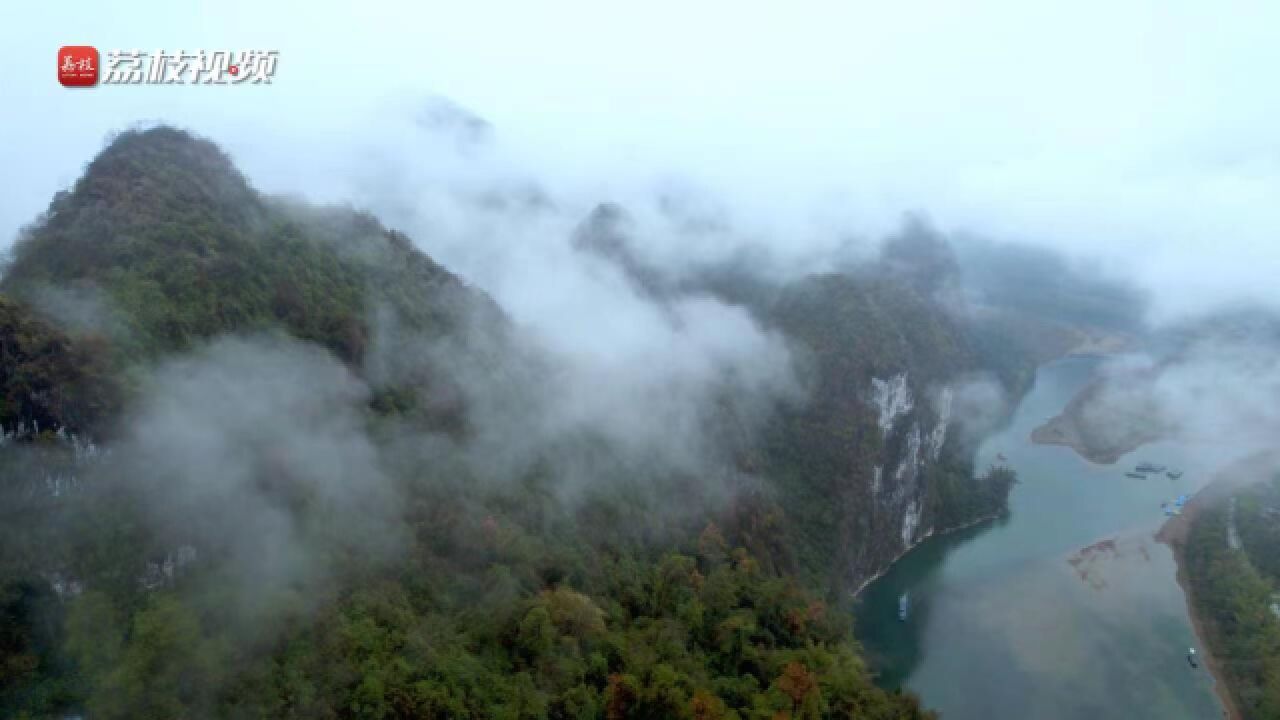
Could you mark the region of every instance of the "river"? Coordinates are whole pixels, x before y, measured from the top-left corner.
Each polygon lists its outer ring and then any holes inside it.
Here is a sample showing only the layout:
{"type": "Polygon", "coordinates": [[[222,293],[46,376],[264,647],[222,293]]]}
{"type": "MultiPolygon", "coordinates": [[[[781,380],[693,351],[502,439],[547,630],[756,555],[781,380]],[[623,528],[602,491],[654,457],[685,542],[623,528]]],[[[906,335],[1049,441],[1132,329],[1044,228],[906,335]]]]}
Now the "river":
{"type": "Polygon", "coordinates": [[[1021,478],[1010,496],[1010,515],[1000,520],[922,543],[855,599],[856,632],[884,685],[909,688],[948,720],[1154,718],[1219,718],[1223,714],[1206,670],[1190,668],[1186,653],[1196,642],[1170,550],[1152,539],[1163,520],[1161,503],[1195,491],[1229,460],[1225,450],[1209,447],[1182,448],[1166,442],[1147,445],[1110,466],[1092,465],[1067,447],[1034,445],[1029,439],[1032,429],[1060,411],[1097,369],[1099,358],[1069,357],[1043,366],[1005,429],[986,440],[978,451],[977,466],[985,469],[1002,452],[1021,478]],[[1158,474],[1139,480],[1123,475],[1142,459],[1186,471],[1177,481],[1158,474]],[[898,596],[910,593],[910,613],[905,623],[897,620],[898,596]]]}

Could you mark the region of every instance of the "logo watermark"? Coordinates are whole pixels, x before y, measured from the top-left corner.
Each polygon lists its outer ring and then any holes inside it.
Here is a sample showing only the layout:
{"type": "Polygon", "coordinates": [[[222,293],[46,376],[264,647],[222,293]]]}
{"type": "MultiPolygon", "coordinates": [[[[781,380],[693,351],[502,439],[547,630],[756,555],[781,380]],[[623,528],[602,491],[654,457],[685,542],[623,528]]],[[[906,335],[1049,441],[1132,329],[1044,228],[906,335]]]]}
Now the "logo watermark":
{"type": "Polygon", "coordinates": [[[64,46],[58,52],[58,75],[60,83],[69,87],[82,87],[98,85],[191,84],[272,84],[280,52],[273,50],[165,50],[145,51],[133,49],[107,51],[102,61],[99,75],[99,53],[93,46],[64,46]]]}
{"type": "Polygon", "coordinates": [[[96,85],[98,81],[99,57],[97,50],[91,46],[63,46],[58,53],[58,80],[65,87],[86,87],[96,85]]]}

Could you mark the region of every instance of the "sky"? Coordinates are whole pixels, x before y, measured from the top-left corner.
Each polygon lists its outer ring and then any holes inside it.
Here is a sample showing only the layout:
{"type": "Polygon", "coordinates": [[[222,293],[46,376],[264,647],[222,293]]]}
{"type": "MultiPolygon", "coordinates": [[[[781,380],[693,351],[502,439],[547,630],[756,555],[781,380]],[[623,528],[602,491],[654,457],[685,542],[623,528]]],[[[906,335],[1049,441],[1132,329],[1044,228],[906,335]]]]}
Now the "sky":
{"type": "Polygon", "coordinates": [[[845,236],[877,238],[909,211],[926,213],[941,229],[1037,243],[1089,259],[1154,291],[1156,320],[1239,299],[1280,302],[1274,270],[1280,257],[1280,42],[1280,5],[1266,2],[1035,2],[996,0],[969,3],[453,2],[264,4],[231,0],[217,3],[26,3],[8,10],[0,48],[5,73],[0,83],[1,247],[77,177],[110,132],[140,121],[165,121],[189,128],[222,144],[259,189],[369,207],[389,222],[404,222],[424,249],[473,270],[482,254],[460,252],[458,234],[419,228],[421,197],[404,187],[530,178],[575,210],[672,186],[716,201],[741,231],[783,255],[801,255],[845,236]],[[65,44],[144,49],[272,49],[281,54],[273,85],[62,88],[55,80],[55,50],[65,44]],[[443,151],[415,135],[414,114],[432,96],[444,96],[490,121],[496,140],[479,155],[443,151]]]}

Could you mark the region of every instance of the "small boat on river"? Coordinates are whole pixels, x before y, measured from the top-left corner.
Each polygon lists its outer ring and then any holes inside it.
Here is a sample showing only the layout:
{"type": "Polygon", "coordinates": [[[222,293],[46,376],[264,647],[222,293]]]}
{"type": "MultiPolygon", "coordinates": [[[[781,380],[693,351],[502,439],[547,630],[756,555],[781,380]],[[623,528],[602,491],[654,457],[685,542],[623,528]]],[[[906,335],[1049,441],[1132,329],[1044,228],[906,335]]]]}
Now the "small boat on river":
{"type": "Polygon", "coordinates": [[[907,619],[909,607],[909,601],[908,594],[904,592],[899,598],[898,609],[898,617],[899,621],[904,621],[907,619]]]}

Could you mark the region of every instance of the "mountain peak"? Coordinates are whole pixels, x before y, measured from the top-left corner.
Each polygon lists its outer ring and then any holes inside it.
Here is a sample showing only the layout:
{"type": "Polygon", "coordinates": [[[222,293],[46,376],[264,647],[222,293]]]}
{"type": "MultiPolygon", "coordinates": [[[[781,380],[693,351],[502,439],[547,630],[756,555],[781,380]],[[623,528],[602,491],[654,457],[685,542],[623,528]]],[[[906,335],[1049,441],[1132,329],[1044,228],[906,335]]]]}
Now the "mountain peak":
{"type": "Polygon", "coordinates": [[[119,133],[90,164],[70,195],[81,204],[105,204],[128,212],[144,222],[151,213],[162,213],[177,204],[198,204],[243,223],[260,207],[256,194],[228,156],[213,142],[171,126],[160,125],[144,129],[132,129],[119,133]]]}
{"type": "Polygon", "coordinates": [[[12,263],[5,284],[60,281],[93,278],[113,266],[131,266],[160,251],[207,256],[211,244],[221,244],[251,235],[265,214],[262,200],[223,151],[212,142],[173,127],[161,125],[143,129],[130,129],[117,134],[89,165],[70,191],[57,192],[45,214],[14,243],[12,263]]]}
{"type": "Polygon", "coordinates": [[[34,223],[13,248],[13,260],[0,288],[35,305],[46,288],[89,288],[123,321],[118,340],[130,357],[148,357],[190,347],[192,343],[225,334],[280,328],[303,340],[319,343],[353,366],[361,365],[373,330],[370,319],[377,308],[389,304],[409,326],[438,334],[460,327],[462,308],[490,307],[488,297],[470,288],[371,216],[345,208],[320,208],[261,197],[215,143],[168,125],[120,132],[93,161],[71,190],[57,195],[45,216],[34,223]]]}

